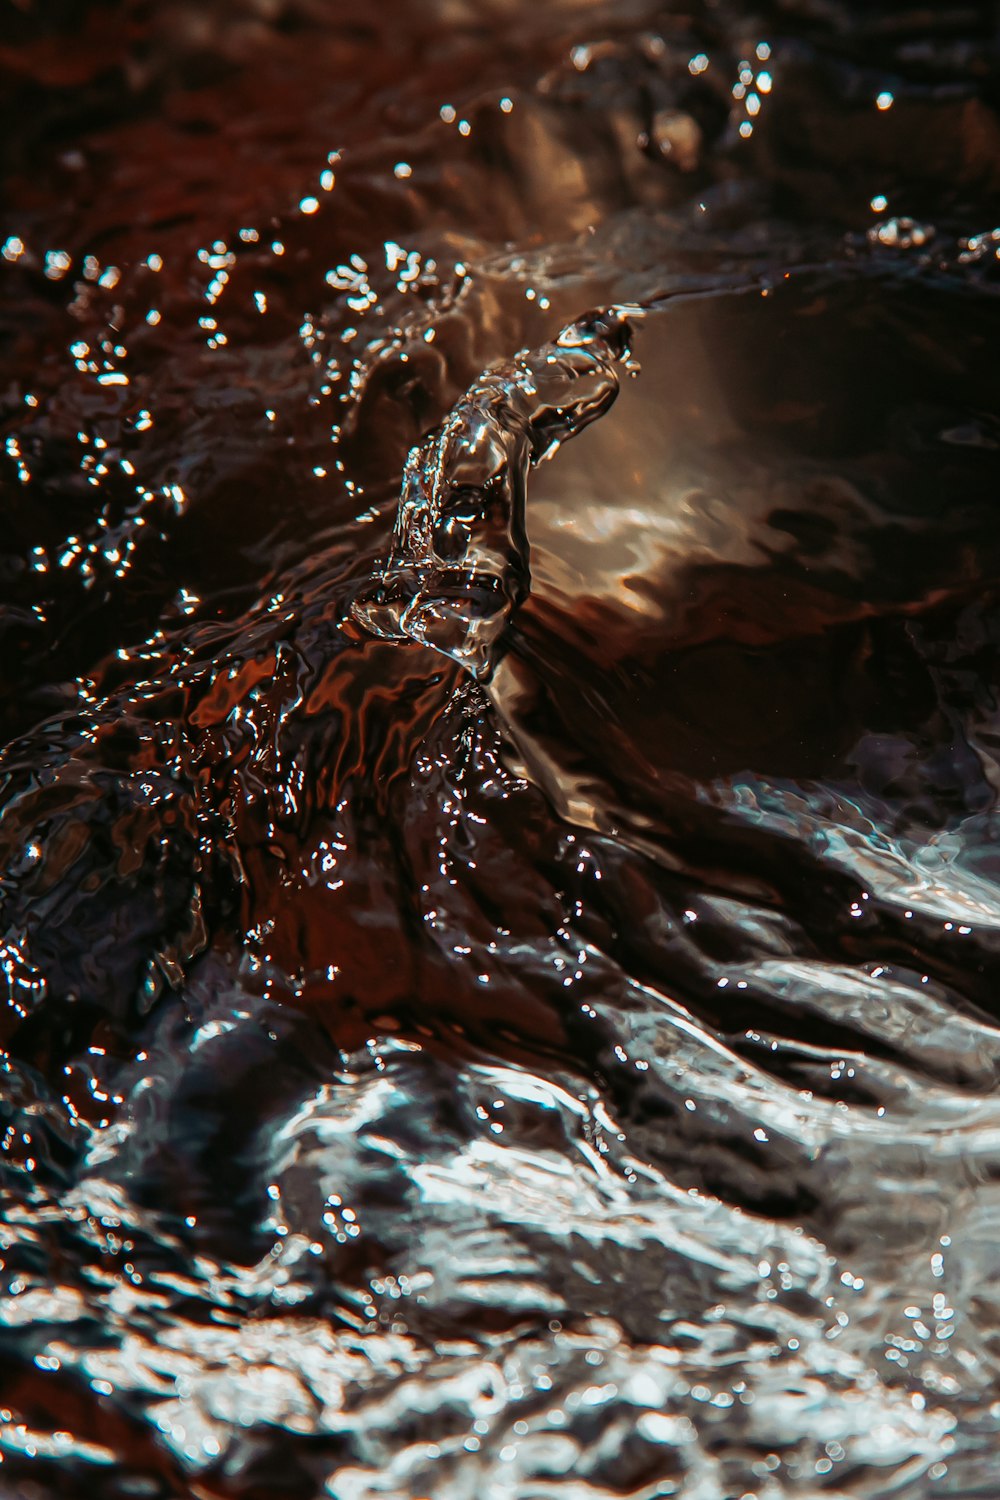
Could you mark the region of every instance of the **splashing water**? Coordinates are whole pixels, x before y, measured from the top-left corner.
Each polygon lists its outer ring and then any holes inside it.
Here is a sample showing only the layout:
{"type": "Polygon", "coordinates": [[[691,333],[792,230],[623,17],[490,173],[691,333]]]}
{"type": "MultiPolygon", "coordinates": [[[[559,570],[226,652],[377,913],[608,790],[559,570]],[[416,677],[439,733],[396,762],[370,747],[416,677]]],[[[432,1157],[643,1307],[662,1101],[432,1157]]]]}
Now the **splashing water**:
{"type": "Polygon", "coordinates": [[[564,329],[554,342],[489,369],[450,414],[441,428],[413,450],[407,461],[392,547],[387,565],[353,609],[358,622],[382,637],[412,640],[433,647],[483,679],[493,667],[491,651],[529,585],[528,546],[524,524],[528,468],[553,456],[562,443],[607,411],[619,391],[616,365],[627,356],[628,323],[616,312],[592,315],[564,329]]]}
{"type": "Polygon", "coordinates": [[[993,5],[486,0],[368,5],[271,0],[119,8],[24,1],[0,37],[0,631],[0,1044],[0,1495],[5,1500],[495,1500],[991,1500],[999,1492],[1000,754],[1000,437],[997,24],[993,5]]]}

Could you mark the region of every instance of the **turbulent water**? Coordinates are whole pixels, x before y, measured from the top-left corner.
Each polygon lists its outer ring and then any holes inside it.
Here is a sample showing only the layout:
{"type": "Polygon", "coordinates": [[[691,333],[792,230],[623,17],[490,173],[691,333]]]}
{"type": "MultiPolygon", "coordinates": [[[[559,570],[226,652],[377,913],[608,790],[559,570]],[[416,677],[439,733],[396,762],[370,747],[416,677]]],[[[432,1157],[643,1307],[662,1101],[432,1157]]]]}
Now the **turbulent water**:
{"type": "Polygon", "coordinates": [[[162,0],[156,5],[13,0],[0,16],[0,777],[0,1043],[0,1495],[11,1500],[421,1500],[921,1500],[1000,1495],[1000,22],[994,3],[819,0],[383,0],[162,0]]]}

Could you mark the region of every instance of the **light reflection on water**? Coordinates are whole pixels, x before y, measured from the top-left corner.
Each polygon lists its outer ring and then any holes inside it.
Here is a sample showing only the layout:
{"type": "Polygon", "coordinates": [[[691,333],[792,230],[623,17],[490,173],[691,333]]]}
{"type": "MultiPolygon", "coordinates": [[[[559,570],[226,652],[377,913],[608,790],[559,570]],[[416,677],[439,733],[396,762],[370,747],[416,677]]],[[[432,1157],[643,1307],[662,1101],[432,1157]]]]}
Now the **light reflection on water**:
{"type": "Polygon", "coordinates": [[[0,310],[4,739],[0,845],[5,1008],[0,1251],[0,1493],[29,1497],[670,1496],[691,1500],[993,1495],[997,1482],[997,880],[997,459],[995,19],[986,5],[920,13],[896,6],[397,5],[384,10],[235,0],[205,16],[175,0],[147,18],[21,7],[4,46],[0,310]],[[449,412],[457,444],[425,442],[401,582],[441,605],[435,547],[447,547],[446,605],[471,558],[498,580],[470,679],[465,612],[372,639],[351,611],[386,560],[406,453],[449,412]],[[640,372],[632,379],[616,321],[582,324],[587,309],[626,308],[640,372]],[[471,430],[491,458],[468,493],[471,430]],[[580,369],[609,382],[585,411],[580,369]],[[525,536],[504,529],[526,482],[525,536]]]}

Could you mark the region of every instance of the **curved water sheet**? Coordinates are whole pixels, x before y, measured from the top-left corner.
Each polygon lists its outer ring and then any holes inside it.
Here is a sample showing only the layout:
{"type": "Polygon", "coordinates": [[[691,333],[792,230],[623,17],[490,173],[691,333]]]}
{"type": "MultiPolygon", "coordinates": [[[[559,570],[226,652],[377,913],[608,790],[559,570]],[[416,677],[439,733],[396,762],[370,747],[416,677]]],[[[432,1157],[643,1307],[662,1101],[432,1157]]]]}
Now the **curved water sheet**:
{"type": "MultiPolygon", "coordinates": [[[[608,1121],[641,1159],[622,1166],[634,1214],[649,1170],[742,1205],[732,1241],[742,1247],[757,1217],[808,1227],[831,1278],[801,1328],[767,1349],[766,1371],[740,1356],[741,1402],[785,1425],[761,1471],[796,1494],[805,1471],[827,1475],[853,1440],[829,1432],[817,1467],[787,1448],[803,1419],[772,1362],[783,1348],[856,1358],[859,1386],[887,1416],[898,1372],[912,1426],[903,1437],[887,1422],[873,1429],[866,1494],[890,1484],[924,1494],[955,1472],[954,1431],[960,1420],[972,1437],[994,1372],[968,1276],[994,1209],[989,1188],[974,1186],[998,1147],[1000,1038],[994,1026],[998,899],[990,878],[993,692],[970,698],[969,656],[1000,666],[983,601],[1000,568],[992,501],[1000,470],[991,446],[965,440],[962,411],[1000,399],[991,356],[996,318],[945,276],[897,286],[872,265],[804,270],[778,284],[665,301],[643,311],[635,337],[644,370],[610,413],[531,479],[525,512],[534,579],[486,689],[501,718],[505,764],[561,810],[574,866],[556,971],[604,1040],[608,1121]]],[[[500,1141],[481,1155],[417,1172],[452,1209],[466,1182],[503,1195],[500,1141]]],[[[469,905],[448,886],[481,887],[475,866],[488,848],[494,870],[504,859],[490,842],[432,886],[434,924],[470,933],[469,905]]],[[[633,1297],[657,1257],[645,1246],[612,1317],[632,1338],[649,1311],[633,1297]]],[[[546,1220],[559,1196],[530,1153],[520,1164],[513,1218],[534,1194],[546,1220]]],[[[793,1254],[768,1242],[748,1252],[749,1269],[793,1292],[793,1254]]],[[[542,1277],[560,1319],[579,1300],[577,1259],[542,1277]]],[[[723,1467],[677,1478],[681,1493],[725,1494],[742,1469],[723,1467]]],[[[733,1304],[720,1291],[718,1308],[685,1325],[698,1346],[733,1304]]],[[[777,1293],[764,1289],[760,1327],[784,1327],[777,1293]]],[[[703,1399],[727,1412],[725,1432],[735,1434],[731,1395],[705,1384],[703,1399]]],[[[496,1100],[495,1122],[511,1147],[510,1100],[496,1100]]],[[[470,948],[486,982],[499,945],[470,948]]],[[[674,1199],[656,1244],[682,1233],[674,1199]]],[[[593,1208],[588,1236],[603,1241],[609,1210],[593,1208]]],[[[491,1305],[494,1282],[477,1277],[471,1304],[491,1305]]],[[[714,1218],[708,1242],[720,1253],[728,1232],[714,1218]]],[[[825,1386],[822,1422],[841,1408],[825,1386]]]]}

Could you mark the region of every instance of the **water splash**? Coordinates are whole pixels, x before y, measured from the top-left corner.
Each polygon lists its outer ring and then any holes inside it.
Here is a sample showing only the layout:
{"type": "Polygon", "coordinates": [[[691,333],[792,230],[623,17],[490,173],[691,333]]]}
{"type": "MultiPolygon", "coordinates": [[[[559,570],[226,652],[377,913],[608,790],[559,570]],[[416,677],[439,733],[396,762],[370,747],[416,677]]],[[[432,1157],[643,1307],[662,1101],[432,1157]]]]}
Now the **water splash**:
{"type": "Polygon", "coordinates": [[[105,7],[21,5],[0,49],[0,393],[1,577],[0,942],[0,1491],[23,1500],[606,1499],[964,1499],[997,1494],[1000,871],[1000,423],[995,16],[991,7],[623,0],[340,0],[160,1],[117,26],[105,7]],[[642,339],[643,379],[626,383],[625,317],[642,339]],[[396,542],[386,560],[405,456],[416,445],[396,542]]]}
{"type": "Polygon", "coordinates": [[[563,329],[554,341],[492,366],[478,379],[441,425],[412,450],[407,459],[390,555],[354,605],[354,617],[371,632],[386,639],[410,639],[443,653],[483,681],[493,670],[498,643],[514,611],[527,595],[530,577],[525,511],[528,473],[609,409],[618,395],[620,368],[636,368],[630,352],[631,329],[623,312],[615,308],[588,314],[563,329]]]}

